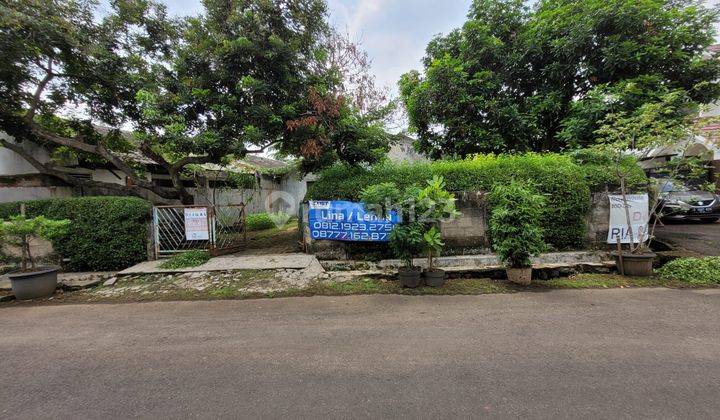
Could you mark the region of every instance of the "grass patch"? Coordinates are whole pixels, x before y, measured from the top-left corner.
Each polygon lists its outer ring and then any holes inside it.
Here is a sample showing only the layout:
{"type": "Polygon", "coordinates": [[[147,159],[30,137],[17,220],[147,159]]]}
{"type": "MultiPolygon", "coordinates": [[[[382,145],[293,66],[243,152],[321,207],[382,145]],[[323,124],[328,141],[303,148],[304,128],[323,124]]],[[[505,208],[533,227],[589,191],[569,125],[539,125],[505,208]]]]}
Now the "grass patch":
{"type": "Polygon", "coordinates": [[[389,294],[412,295],[471,295],[497,293],[513,293],[519,289],[508,283],[485,278],[477,279],[449,279],[443,287],[432,287],[424,286],[413,289],[400,287],[400,282],[369,278],[362,278],[353,280],[340,282],[329,281],[315,283],[300,292],[304,295],[338,296],[362,294],[389,294]]]}
{"type": "MultiPolygon", "coordinates": [[[[401,287],[398,281],[367,277],[343,281],[330,279],[317,280],[304,287],[289,287],[284,289],[267,291],[276,282],[274,270],[242,270],[233,272],[228,272],[215,276],[209,275],[196,278],[189,274],[155,274],[129,277],[123,280],[113,287],[98,286],[92,289],[60,292],[55,295],[52,301],[37,301],[34,303],[74,303],[173,301],[274,298],[293,297],[369,295],[377,294],[418,296],[423,295],[473,295],[507,293],[515,293],[521,291],[543,291],[567,289],[599,289],[656,287],[679,288],[704,288],[720,286],[697,284],[659,277],[626,277],[614,274],[580,274],[569,277],[549,280],[536,280],[529,286],[520,286],[507,281],[485,278],[448,280],[444,286],[436,288],[426,286],[413,289],[401,287]]],[[[8,304],[24,304],[12,302],[8,304]]]]}
{"type": "Polygon", "coordinates": [[[573,289],[596,288],[642,287],[660,287],[671,285],[667,280],[657,277],[635,277],[623,276],[615,274],[579,274],[568,277],[559,278],[543,281],[534,281],[533,285],[537,287],[553,289],[573,289]]]}
{"type": "Polygon", "coordinates": [[[159,265],[159,268],[164,269],[178,269],[182,268],[195,267],[203,264],[210,260],[211,256],[207,251],[201,250],[191,250],[173,256],[159,265]]]}
{"type": "Polygon", "coordinates": [[[665,279],[679,281],[694,285],[699,285],[703,286],[712,285],[720,285],[720,257],[705,257],[703,258],[680,258],[669,262],[658,270],[660,276],[665,279]]]}

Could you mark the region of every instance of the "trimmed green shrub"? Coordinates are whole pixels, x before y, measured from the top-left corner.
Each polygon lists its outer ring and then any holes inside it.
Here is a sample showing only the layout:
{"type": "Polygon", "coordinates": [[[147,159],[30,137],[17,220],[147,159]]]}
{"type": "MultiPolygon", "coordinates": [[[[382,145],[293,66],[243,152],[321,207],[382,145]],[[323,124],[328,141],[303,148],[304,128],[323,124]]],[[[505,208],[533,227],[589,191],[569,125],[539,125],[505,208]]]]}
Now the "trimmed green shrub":
{"type": "Polygon", "coordinates": [[[271,217],[266,213],[259,213],[257,214],[251,214],[246,216],[247,230],[249,231],[253,231],[269,229],[276,227],[275,223],[271,217]]]}
{"type": "Polygon", "coordinates": [[[496,185],[489,196],[489,203],[492,209],[489,225],[490,237],[493,248],[497,253],[501,261],[510,267],[517,268],[529,267],[532,265],[530,257],[536,256],[548,248],[543,240],[543,230],[540,225],[545,201],[544,197],[534,194],[520,183],[513,182],[506,185],[496,185]]]}
{"type": "MultiPolygon", "coordinates": [[[[147,251],[148,231],[152,206],[148,201],[132,197],[81,197],[75,198],[26,201],[26,217],[44,216],[51,219],[70,219],[68,233],[52,241],[54,250],[63,258],[68,260],[65,268],[75,271],[109,271],[120,270],[147,259],[147,251]]],[[[0,204],[0,218],[5,219],[20,213],[20,202],[0,204]]]]}
{"type": "Polygon", "coordinates": [[[669,262],[659,269],[658,272],[661,277],[672,280],[676,280],[692,284],[701,285],[709,285],[720,284],[720,257],[716,256],[715,257],[693,258],[680,258],[669,262]]]}
{"type": "Polygon", "coordinates": [[[192,250],[180,253],[179,253],[164,261],[159,266],[160,269],[175,269],[199,266],[209,261],[211,257],[208,251],[202,250],[192,250]]]}
{"type": "Polygon", "coordinates": [[[558,249],[578,248],[582,246],[586,227],[585,217],[590,205],[590,189],[582,167],[577,164],[568,155],[527,153],[520,155],[481,155],[463,160],[446,160],[429,163],[399,164],[385,163],[369,168],[355,167],[339,164],[332,166],[320,173],[319,179],[310,186],[307,199],[318,200],[345,199],[359,202],[361,191],[370,185],[393,181],[401,191],[410,186],[421,187],[435,175],[445,177],[448,191],[490,191],[496,184],[507,184],[514,180],[522,182],[535,192],[545,196],[546,204],[542,217],[542,224],[545,228],[544,240],[558,249]]]}
{"type": "MultiPolygon", "coordinates": [[[[582,149],[570,153],[569,155],[581,168],[589,187],[592,192],[613,191],[617,191],[620,187],[616,169],[616,164],[611,156],[596,150],[586,149],[582,149]]],[[[628,190],[633,191],[640,191],[644,192],[648,183],[648,179],[643,170],[637,163],[637,159],[632,156],[624,156],[619,163],[621,172],[629,175],[626,180],[628,190]]]]}

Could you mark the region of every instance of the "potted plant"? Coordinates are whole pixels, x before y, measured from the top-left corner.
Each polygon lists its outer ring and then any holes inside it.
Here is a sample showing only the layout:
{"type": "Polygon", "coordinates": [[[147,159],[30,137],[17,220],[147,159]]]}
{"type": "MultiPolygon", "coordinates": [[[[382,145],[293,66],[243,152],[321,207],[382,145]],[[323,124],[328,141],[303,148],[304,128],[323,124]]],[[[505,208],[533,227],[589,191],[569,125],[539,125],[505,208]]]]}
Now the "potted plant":
{"type": "Polygon", "coordinates": [[[0,235],[6,243],[20,249],[21,257],[20,270],[8,274],[15,297],[20,300],[31,299],[49,296],[53,294],[57,285],[57,267],[36,267],[36,262],[31,252],[31,242],[38,237],[48,240],[55,239],[65,234],[70,222],[66,220],[52,220],[41,216],[30,218],[20,215],[11,217],[6,221],[0,222],[0,235]]]}
{"type": "Polygon", "coordinates": [[[417,200],[418,213],[422,215],[422,221],[426,228],[423,234],[424,248],[427,258],[427,267],[425,271],[425,283],[429,286],[437,287],[445,284],[445,271],[434,266],[434,258],[440,255],[445,244],[442,240],[439,225],[441,221],[456,218],[460,214],[456,209],[454,195],[446,190],[443,177],[434,176],[432,180],[427,181],[427,186],[418,193],[417,200]]]}
{"type": "Polygon", "coordinates": [[[394,228],[390,235],[390,247],[398,258],[402,260],[403,266],[398,269],[398,279],[402,287],[415,288],[421,285],[422,281],[422,268],[413,264],[413,258],[423,250],[424,242],[423,238],[424,228],[422,224],[413,222],[399,225],[394,228]]]}
{"type": "Polygon", "coordinates": [[[408,188],[402,194],[395,183],[388,182],[367,186],[361,193],[361,200],[365,206],[366,210],[372,212],[381,217],[387,217],[389,212],[394,210],[400,212],[400,223],[394,227],[389,236],[389,245],[395,256],[404,263],[398,270],[398,278],[402,286],[412,288],[420,286],[422,279],[422,269],[413,264],[413,258],[423,251],[425,227],[414,220],[415,200],[419,192],[416,188],[408,188]]]}
{"type": "MultiPolygon", "coordinates": [[[[617,243],[618,250],[615,254],[617,268],[622,275],[649,276],[653,274],[653,263],[656,256],[651,250],[649,246],[653,238],[655,226],[664,215],[664,204],[659,194],[648,195],[648,220],[632,225],[627,190],[638,189],[637,185],[628,186],[628,180],[631,174],[628,166],[621,164],[629,158],[642,161],[653,159],[657,150],[674,150],[678,156],[684,156],[687,149],[696,135],[695,126],[695,110],[683,95],[675,91],[668,91],[659,97],[657,102],[646,103],[632,111],[620,111],[607,114],[596,132],[598,144],[594,148],[607,154],[615,163],[615,172],[621,195],[620,205],[625,209],[626,234],[629,238],[626,250],[622,246],[620,237],[617,243]],[[654,221],[650,224],[650,217],[654,217],[654,221]]],[[[706,137],[711,133],[703,133],[706,137]]],[[[669,175],[668,180],[674,178],[669,175]]]]}
{"type": "Polygon", "coordinates": [[[514,182],[508,185],[499,185],[494,187],[489,197],[489,201],[491,209],[490,226],[490,231],[492,246],[499,258],[506,266],[507,277],[512,282],[525,285],[530,285],[532,276],[532,263],[529,257],[536,256],[547,249],[543,237],[543,232],[540,226],[544,203],[544,197],[537,195],[521,184],[514,182]]]}

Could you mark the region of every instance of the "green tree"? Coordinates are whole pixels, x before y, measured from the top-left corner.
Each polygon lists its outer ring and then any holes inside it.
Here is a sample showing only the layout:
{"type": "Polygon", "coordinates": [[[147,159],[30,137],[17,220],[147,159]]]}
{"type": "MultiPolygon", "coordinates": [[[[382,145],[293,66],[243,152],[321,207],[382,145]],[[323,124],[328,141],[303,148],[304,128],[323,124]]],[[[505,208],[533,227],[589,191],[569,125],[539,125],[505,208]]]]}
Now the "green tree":
{"type": "MultiPolygon", "coordinates": [[[[668,93],[679,92],[690,102],[704,104],[720,97],[720,61],[704,52],[714,40],[718,11],[704,6],[702,1],[644,0],[543,0],[531,9],[521,0],[474,0],[464,27],[431,40],[427,48],[423,74],[412,70],[400,79],[400,93],[407,110],[412,128],[418,133],[418,147],[427,153],[466,155],[470,153],[527,150],[559,150],[592,144],[597,137],[595,133],[608,113],[631,112],[649,102],[657,102],[668,93]]],[[[677,113],[663,118],[685,118],[677,113]]],[[[693,106],[679,109],[689,113],[693,106]]]]}
{"type": "Polygon", "coordinates": [[[26,0],[0,2],[0,46],[5,50],[0,69],[0,127],[15,140],[0,139],[0,144],[23,156],[41,173],[59,178],[72,185],[102,188],[116,193],[146,196],[148,191],[169,199],[192,200],[181,179],[188,164],[216,163],[274,149],[286,155],[303,157],[306,170],[342,159],[351,163],[374,162],[387,146],[387,137],[378,118],[362,113],[342,94],[343,73],[330,62],[325,0],[205,0],[202,14],[179,20],[168,18],[164,6],[151,0],[112,0],[109,12],[101,14],[94,0],[26,0]],[[132,181],[129,186],[81,179],[58,169],[53,162],[42,162],[21,146],[26,141],[43,145],[57,156],[71,154],[81,160],[108,165],[124,173],[132,181]],[[147,179],[132,157],[138,154],[155,162],[170,176],[172,187],[161,186],[147,179]],[[122,135],[119,128],[132,128],[132,136],[122,135]]]}

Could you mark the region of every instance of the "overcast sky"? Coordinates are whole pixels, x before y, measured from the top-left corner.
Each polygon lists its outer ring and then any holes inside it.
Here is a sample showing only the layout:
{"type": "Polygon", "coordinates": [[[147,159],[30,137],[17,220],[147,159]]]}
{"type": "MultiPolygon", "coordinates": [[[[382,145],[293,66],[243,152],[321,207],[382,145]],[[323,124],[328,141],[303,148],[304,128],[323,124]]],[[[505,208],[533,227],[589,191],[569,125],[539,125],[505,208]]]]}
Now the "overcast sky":
{"type": "MultiPolygon", "coordinates": [[[[465,21],[471,0],[328,0],[330,12],[329,20],[332,25],[343,31],[347,30],[353,39],[360,42],[372,59],[375,74],[380,85],[386,85],[396,92],[396,84],[401,74],[413,69],[421,69],[420,59],[424,56],[425,47],[434,34],[445,33],[459,26],[465,21]]],[[[164,0],[171,14],[186,15],[199,13],[202,8],[200,0],[164,0]]],[[[706,0],[707,5],[717,4],[720,0],[706,0]]]]}
{"type": "MultiPolygon", "coordinates": [[[[347,31],[355,41],[359,41],[371,57],[375,74],[380,85],[387,85],[394,90],[400,75],[412,69],[418,69],[427,43],[435,34],[446,33],[453,28],[461,26],[465,19],[471,0],[328,0],[330,12],[329,23],[342,31],[347,31]]],[[[200,0],[164,0],[170,13],[181,16],[199,13],[202,8],[200,0]]]]}

